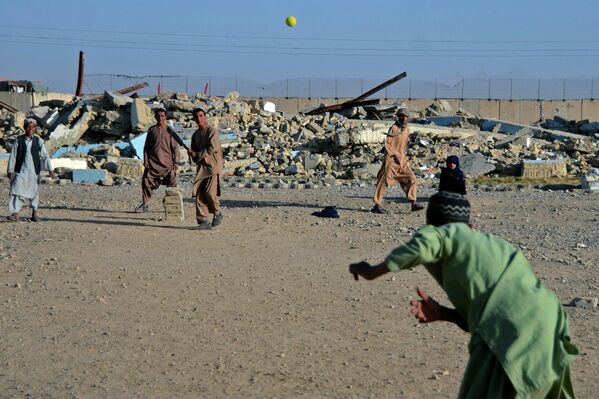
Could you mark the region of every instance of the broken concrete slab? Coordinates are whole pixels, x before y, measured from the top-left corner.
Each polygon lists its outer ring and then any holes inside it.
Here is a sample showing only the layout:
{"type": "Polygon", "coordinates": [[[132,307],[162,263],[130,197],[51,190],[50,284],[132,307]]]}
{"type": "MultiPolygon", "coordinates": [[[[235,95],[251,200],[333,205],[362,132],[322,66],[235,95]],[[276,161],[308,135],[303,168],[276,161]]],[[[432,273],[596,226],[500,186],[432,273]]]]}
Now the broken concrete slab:
{"type": "Polygon", "coordinates": [[[579,127],[579,131],[588,135],[593,134],[599,132],[599,122],[593,122],[585,124],[584,124],[579,127]]]}
{"type": "Polygon", "coordinates": [[[60,125],[68,126],[77,118],[79,117],[82,112],[84,112],[85,103],[81,99],[69,105],[61,111],[58,117],[51,125],[49,125],[50,130],[54,130],[60,125]]]}
{"type": "Polygon", "coordinates": [[[86,159],[76,158],[57,158],[51,160],[52,168],[54,169],[61,168],[71,170],[76,170],[74,169],[83,170],[88,169],[88,163],[86,159]]]}
{"type": "Polygon", "coordinates": [[[165,104],[167,109],[185,112],[192,112],[197,106],[193,103],[190,101],[184,101],[173,99],[168,99],[165,104]]]}
{"type": "Polygon", "coordinates": [[[225,103],[225,110],[229,113],[233,114],[244,115],[250,112],[250,107],[246,103],[238,101],[230,101],[225,103]]]}
{"type": "Polygon", "coordinates": [[[116,166],[117,164],[116,172],[118,175],[134,177],[142,176],[144,171],[143,161],[137,159],[129,158],[121,158],[123,157],[117,159],[116,166]]]}
{"type": "Polygon", "coordinates": [[[60,108],[64,107],[67,103],[67,101],[66,100],[56,99],[52,99],[50,100],[46,100],[39,103],[40,106],[47,106],[51,108],[60,108]]]}
{"type": "Polygon", "coordinates": [[[315,170],[323,161],[323,156],[320,154],[309,154],[305,156],[304,161],[304,166],[305,170],[315,170]]]}
{"type": "Polygon", "coordinates": [[[530,146],[532,138],[534,134],[531,129],[527,128],[520,129],[520,131],[513,135],[511,135],[502,140],[499,141],[495,144],[495,148],[501,149],[503,148],[507,148],[509,144],[514,144],[521,145],[527,148],[530,146]]]}
{"type": "Polygon", "coordinates": [[[588,173],[581,177],[581,188],[586,190],[595,191],[599,191],[599,168],[592,168],[588,173]]]}
{"type": "Polygon", "coordinates": [[[439,116],[435,117],[428,117],[419,119],[413,122],[428,125],[430,124],[438,126],[446,126],[444,127],[455,125],[455,124],[465,122],[465,118],[462,116],[439,116]]]}
{"type": "Polygon", "coordinates": [[[92,130],[99,133],[110,136],[121,136],[131,132],[131,118],[128,111],[118,110],[108,110],[96,121],[92,127],[92,130]]]}
{"type": "Polygon", "coordinates": [[[59,111],[57,109],[46,114],[42,120],[40,120],[41,125],[47,127],[53,126],[54,124],[57,120],[60,115],[59,111]]]}
{"type": "Polygon", "coordinates": [[[471,177],[476,177],[484,175],[491,172],[495,170],[495,165],[489,163],[483,155],[479,153],[473,153],[471,154],[467,154],[460,157],[460,166],[463,171],[464,175],[471,177]]]}
{"type": "Polygon", "coordinates": [[[481,130],[488,131],[495,131],[501,133],[509,134],[513,135],[518,133],[524,129],[529,129],[536,138],[561,140],[572,139],[578,139],[585,140],[589,138],[584,135],[576,134],[558,130],[550,130],[539,127],[512,123],[494,119],[483,119],[481,125],[481,130]]]}
{"type": "Polygon", "coordinates": [[[140,98],[136,98],[133,102],[131,107],[130,116],[130,124],[133,131],[137,133],[142,132],[148,129],[155,121],[152,111],[146,104],[144,100],[140,98]]]}
{"type": "Polygon", "coordinates": [[[320,136],[324,135],[324,129],[320,126],[314,122],[308,122],[305,127],[312,132],[317,135],[321,135],[320,136]]]}
{"type": "Polygon", "coordinates": [[[566,161],[562,159],[557,160],[523,160],[521,166],[521,176],[524,178],[532,178],[536,179],[552,177],[561,177],[567,175],[566,161]]]}
{"type": "MultiPolygon", "coordinates": [[[[78,156],[86,156],[92,151],[103,146],[103,144],[84,144],[86,145],[72,146],[68,146],[62,147],[56,150],[51,156],[53,158],[59,158],[68,153],[78,156]]],[[[118,142],[112,143],[112,146],[119,148],[121,151],[129,148],[131,143],[125,142],[118,142]]]]}
{"type": "Polygon", "coordinates": [[[31,112],[32,116],[39,122],[41,122],[48,113],[50,111],[50,107],[46,106],[36,106],[38,107],[33,107],[30,112],[31,112]]]}
{"type": "Polygon", "coordinates": [[[224,162],[224,175],[233,175],[237,169],[244,169],[257,162],[257,158],[246,158],[248,159],[226,160],[224,162]]]}
{"type": "Polygon", "coordinates": [[[435,100],[430,106],[426,108],[424,112],[428,116],[447,116],[452,112],[452,108],[447,100],[435,100]]]}
{"type": "Polygon", "coordinates": [[[70,128],[62,124],[58,125],[49,136],[49,140],[46,141],[46,147],[50,153],[56,149],[64,145],[70,146],[76,144],[83,135],[88,129],[94,117],[92,112],[84,111],[77,122],[70,128]]]}
{"type": "Polygon", "coordinates": [[[133,99],[131,97],[123,95],[122,94],[109,91],[105,91],[104,94],[105,99],[111,104],[116,107],[123,107],[133,103],[133,99]]]}
{"type": "Polygon", "coordinates": [[[72,170],[72,181],[76,183],[99,183],[103,180],[105,180],[109,173],[105,170],[90,169],[92,170],[72,170]]]}
{"type": "Polygon", "coordinates": [[[376,177],[381,167],[381,163],[377,163],[373,164],[368,164],[363,167],[350,170],[349,173],[350,177],[356,179],[365,180],[370,179],[376,177]]]}
{"type": "Polygon", "coordinates": [[[379,144],[384,142],[386,138],[386,134],[388,131],[388,127],[383,124],[375,123],[368,127],[364,127],[361,129],[351,129],[348,131],[349,135],[349,144],[359,145],[370,144],[379,144]]]}
{"type": "Polygon", "coordinates": [[[460,128],[414,124],[408,124],[412,133],[417,133],[423,136],[447,139],[464,139],[473,136],[478,136],[493,137],[503,139],[507,136],[506,135],[489,132],[483,132],[476,130],[460,128]]]}

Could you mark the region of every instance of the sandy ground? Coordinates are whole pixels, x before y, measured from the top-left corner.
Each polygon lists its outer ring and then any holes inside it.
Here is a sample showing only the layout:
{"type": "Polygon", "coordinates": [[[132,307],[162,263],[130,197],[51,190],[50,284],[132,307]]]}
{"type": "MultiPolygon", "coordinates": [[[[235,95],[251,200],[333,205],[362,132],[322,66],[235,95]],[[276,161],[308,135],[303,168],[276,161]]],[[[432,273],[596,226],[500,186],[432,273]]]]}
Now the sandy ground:
{"type": "MultiPolygon", "coordinates": [[[[423,267],[384,277],[374,282],[354,281],[347,271],[348,263],[366,259],[377,262],[424,223],[424,213],[411,213],[395,187],[388,195],[389,216],[368,214],[372,187],[305,190],[225,189],[223,198],[225,221],[216,231],[190,231],[194,223],[192,201],[185,199],[186,221],[179,224],[161,222],[160,202],[163,189],[153,198],[153,211],[147,214],[130,213],[140,199],[139,185],[111,187],[43,185],[41,223],[0,221],[0,397],[62,398],[195,397],[218,398],[451,398],[456,396],[467,359],[468,335],[446,322],[419,326],[408,312],[417,285],[447,305],[447,299],[423,267]],[[331,204],[338,205],[341,219],[318,219],[309,213],[331,204]]],[[[523,249],[537,275],[567,304],[575,296],[598,296],[599,196],[580,192],[526,190],[488,191],[482,188],[470,193],[475,221],[480,229],[500,235],[523,249]]],[[[573,338],[581,353],[573,365],[573,378],[578,398],[594,398],[599,390],[599,309],[568,308],[573,338]]],[[[0,206],[6,210],[7,181],[0,182],[0,206]]],[[[423,201],[434,191],[424,188],[419,193],[423,201]]],[[[187,194],[189,183],[181,184],[187,194]]]]}

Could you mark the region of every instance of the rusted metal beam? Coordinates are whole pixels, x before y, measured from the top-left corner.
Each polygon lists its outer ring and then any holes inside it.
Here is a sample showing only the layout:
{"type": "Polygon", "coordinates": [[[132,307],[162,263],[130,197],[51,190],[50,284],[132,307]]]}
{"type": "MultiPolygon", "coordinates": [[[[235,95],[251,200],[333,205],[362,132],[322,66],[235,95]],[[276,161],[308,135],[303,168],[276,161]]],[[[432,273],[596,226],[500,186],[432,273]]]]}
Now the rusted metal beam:
{"type": "Polygon", "coordinates": [[[350,102],[363,100],[364,99],[379,91],[400,80],[406,77],[407,73],[406,72],[402,72],[402,73],[392,78],[377,86],[355,98],[351,100],[350,101],[350,102]]]}
{"type": "Polygon", "coordinates": [[[79,51],[79,60],[78,77],[77,86],[75,95],[79,98],[82,94],[82,90],[84,75],[84,55],[83,51],[79,51]]]}
{"type": "Polygon", "coordinates": [[[0,108],[3,108],[7,110],[12,113],[15,113],[19,111],[15,108],[1,101],[0,102],[0,108]]]}
{"type": "Polygon", "coordinates": [[[120,90],[118,90],[118,93],[123,94],[123,95],[132,92],[142,89],[149,86],[149,84],[148,82],[144,82],[142,83],[124,88],[120,90]]]}
{"type": "Polygon", "coordinates": [[[357,97],[343,103],[329,106],[321,107],[308,112],[306,115],[312,115],[321,113],[325,112],[336,111],[357,106],[371,105],[380,103],[380,100],[363,100],[366,98],[377,92],[402,79],[407,76],[407,72],[402,72],[402,73],[369,90],[357,97]]]}
{"type": "Polygon", "coordinates": [[[353,107],[369,105],[379,104],[381,100],[377,99],[373,99],[369,100],[356,101],[352,100],[339,104],[332,105],[328,106],[320,107],[306,113],[304,115],[313,115],[325,112],[330,112],[337,111],[353,107]]]}

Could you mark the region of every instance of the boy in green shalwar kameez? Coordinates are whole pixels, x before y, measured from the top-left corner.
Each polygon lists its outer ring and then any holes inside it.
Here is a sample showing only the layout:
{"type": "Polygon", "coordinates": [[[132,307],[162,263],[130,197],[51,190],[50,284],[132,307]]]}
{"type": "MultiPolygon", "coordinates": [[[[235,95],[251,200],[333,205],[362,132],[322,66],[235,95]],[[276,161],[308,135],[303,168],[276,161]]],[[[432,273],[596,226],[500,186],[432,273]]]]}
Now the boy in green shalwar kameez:
{"type": "Polygon", "coordinates": [[[431,197],[427,211],[427,225],[419,230],[409,242],[395,249],[381,264],[372,266],[366,262],[351,264],[350,271],[356,279],[360,276],[370,280],[391,271],[396,272],[422,264],[442,287],[456,309],[450,309],[440,305],[421,290],[417,290],[421,300],[411,300],[411,312],[422,324],[441,320],[453,322],[472,335],[469,345],[470,358],[463,379],[458,398],[556,398],[565,399],[574,398],[569,365],[578,352],[570,342],[567,316],[556,296],[548,290],[534,274],[522,253],[516,248],[500,238],[472,230],[469,226],[470,205],[462,195],[442,191],[431,197]]]}

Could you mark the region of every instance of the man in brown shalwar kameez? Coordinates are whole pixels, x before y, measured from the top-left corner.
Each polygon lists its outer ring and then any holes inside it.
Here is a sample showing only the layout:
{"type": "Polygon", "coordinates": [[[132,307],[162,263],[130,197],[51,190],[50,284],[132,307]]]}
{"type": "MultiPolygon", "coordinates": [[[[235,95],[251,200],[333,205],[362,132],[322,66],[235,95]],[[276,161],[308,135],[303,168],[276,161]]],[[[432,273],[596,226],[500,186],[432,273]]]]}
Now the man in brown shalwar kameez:
{"type": "Polygon", "coordinates": [[[157,124],[149,128],[144,147],[144,173],[142,179],[142,204],[136,208],[136,212],[144,212],[148,211],[148,206],[153,190],[157,189],[161,184],[170,187],[176,187],[176,174],[178,166],[179,156],[179,145],[173,136],[175,133],[171,128],[167,126],[167,115],[165,109],[157,109],[154,114],[157,124]]]}
{"type": "Polygon", "coordinates": [[[197,229],[202,230],[208,230],[221,224],[223,217],[221,210],[219,197],[221,193],[220,179],[223,172],[223,155],[218,131],[208,124],[206,114],[203,109],[199,108],[193,111],[193,120],[198,124],[198,130],[193,134],[191,142],[191,147],[188,151],[189,155],[197,165],[196,177],[193,186],[193,195],[196,199],[196,217],[198,224],[197,229]],[[214,214],[211,224],[208,219],[210,214],[214,214]]]}
{"type": "Polygon", "coordinates": [[[385,141],[385,154],[382,166],[377,176],[377,182],[373,199],[374,205],[371,211],[374,213],[385,213],[385,210],[381,207],[384,195],[388,187],[399,183],[411,204],[411,211],[423,210],[423,206],[417,204],[416,189],[417,191],[417,180],[407,160],[407,148],[409,140],[410,131],[407,125],[408,117],[408,113],[407,109],[403,108],[398,111],[398,119],[394,125],[390,128],[385,141]]]}

